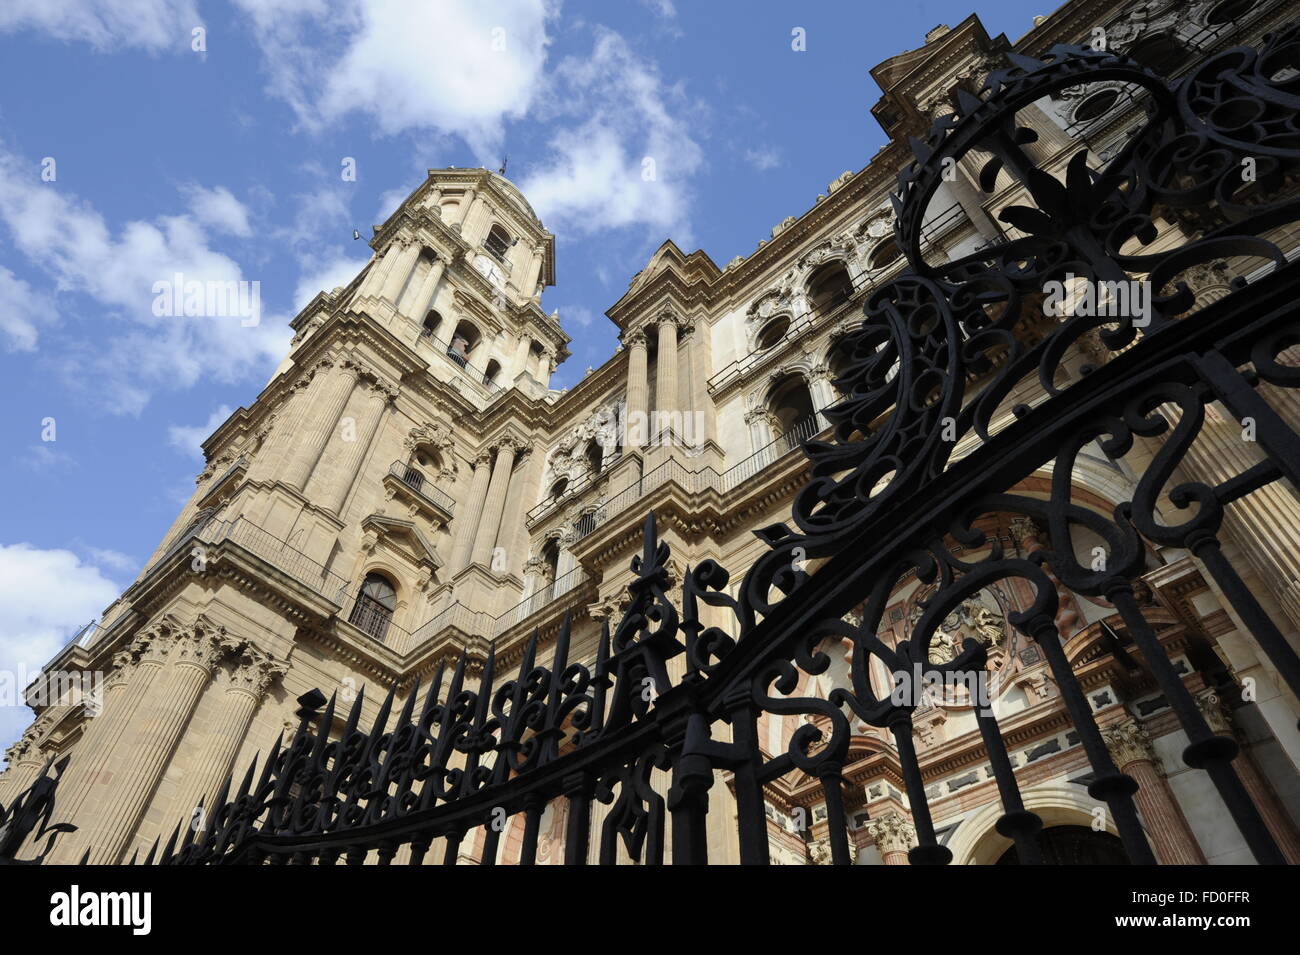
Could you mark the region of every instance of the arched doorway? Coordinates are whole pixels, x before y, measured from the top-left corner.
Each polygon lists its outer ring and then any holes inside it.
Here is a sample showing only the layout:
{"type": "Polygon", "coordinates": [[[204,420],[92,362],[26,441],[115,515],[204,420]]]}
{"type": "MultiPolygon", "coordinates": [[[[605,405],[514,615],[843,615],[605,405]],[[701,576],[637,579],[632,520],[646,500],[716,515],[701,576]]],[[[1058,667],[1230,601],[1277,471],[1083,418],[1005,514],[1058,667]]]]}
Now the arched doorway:
{"type": "MultiPolygon", "coordinates": [[[[1044,828],[1039,836],[1045,865],[1129,865],[1121,840],[1117,836],[1105,831],[1095,831],[1087,826],[1075,825],[1060,825],[1044,828]]],[[[995,865],[1020,865],[1016,850],[1013,845],[1001,855],[995,865]]]]}

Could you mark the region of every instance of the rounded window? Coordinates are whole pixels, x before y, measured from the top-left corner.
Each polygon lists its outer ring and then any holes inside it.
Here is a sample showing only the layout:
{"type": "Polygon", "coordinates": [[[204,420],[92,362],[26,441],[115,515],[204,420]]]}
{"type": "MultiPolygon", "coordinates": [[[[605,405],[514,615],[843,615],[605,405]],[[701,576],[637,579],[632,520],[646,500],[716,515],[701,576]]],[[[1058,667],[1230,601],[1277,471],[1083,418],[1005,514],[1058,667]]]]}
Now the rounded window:
{"type": "Polygon", "coordinates": [[[790,320],[788,316],[780,316],[773,319],[763,326],[758,333],[756,343],[757,350],[763,351],[772,348],[782,340],[790,326],[790,320]]]}
{"type": "Polygon", "coordinates": [[[1112,89],[1106,89],[1093,94],[1083,101],[1075,111],[1074,116],[1075,121],[1081,123],[1092,122],[1109,112],[1116,103],[1119,97],[1118,91],[1112,89]]]}

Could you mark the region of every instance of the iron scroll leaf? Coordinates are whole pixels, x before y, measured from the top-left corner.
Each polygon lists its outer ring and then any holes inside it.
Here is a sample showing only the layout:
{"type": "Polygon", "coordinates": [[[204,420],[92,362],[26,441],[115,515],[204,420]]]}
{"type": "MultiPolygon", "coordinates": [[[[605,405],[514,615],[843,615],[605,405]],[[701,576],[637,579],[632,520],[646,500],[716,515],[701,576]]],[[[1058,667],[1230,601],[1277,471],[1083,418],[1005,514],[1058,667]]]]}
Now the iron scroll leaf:
{"type": "Polygon", "coordinates": [[[57,786],[71,757],[65,756],[56,762],[54,758],[47,760],[36,778],[27,789],[13,799],[8,807],[0,806],[0,864],[18,864],[33,865],[40,864],[52,849],[59,834],[75,832],[77,827],[68,823],[51,823],[55,810],[57,786]],[[44,846],[32,860],[19,860],[14,858],[30,837],[34,845],[46,838],[44,846]]]}
{"type": "Polygon", "coordinates": [[[957,90],[957,112],[936,120],[926,141],[912,140],[916,160],[901,171],[895,202],[897,239],[910,268],[867,298],[862,325],[843,339],[847,365],[835,384],[844,398],[823,412],[834,426],[833,440],[806,442],[813,479],[796,497],[789,524],[775,524],[755,532],[770,550],[751,567],[742,587],[742,631],[804,583],[803,561],[832,556],[865,534],[875,518],[946,468],[955,444],[973,431],[988,442],[990,423],[1018,383],[1033,372],[1049,398],[1060,393],[1066,351],[1091,332],[1112,353],[1174,325],[1195,299],[1179,275],[1192,267],[1232,256],[1255,257],[1280,266],[1286,258],[1266,232],[1300,220],[1300,200],[1282,194],[1285,177],[1300,165],[1300,78],[1286,75],[1300,40],[1299,24],[1268,38],[1259,50],[1243,46],[1216,56],[1174,84],[1121,54],[1061,45],[1037,59],[1010,53],[1011,67],[990,74],[980,94],[957,90]],[[1016,124],[1018,111],[1071,86],[1103,81],[1127,82],[1146,94],[1145,119],[1122,148],[1098,170],[1091,169],[1086,149],[1070,158],[1063,182],[1035,165],[1025,147],[1034,141],[1034,130],[1016,124]],[[1033,204],[1004,208],[1001,219],[1027,233],[935,267],[925,261],[920,245],[927,206],[951,168],[976,150],[991,156],[979,178],[989,192],[1004,170],[1020,183],[1033,204]],[[1045,320],[1041,302],[1045,283],[1072,275],[1089,282],[1147,281],[1153,293],[1150,316],[1089,314],[1045,320]],[[1214,199],[1227,221],[1210,221],[1197,237],[1160,253],[1139,254],[1157,235],[1155,219],[1214,199]],[[1257,178],[1243,186],[1240,170],[1247,159],[1259,165],[1257,178]]]}

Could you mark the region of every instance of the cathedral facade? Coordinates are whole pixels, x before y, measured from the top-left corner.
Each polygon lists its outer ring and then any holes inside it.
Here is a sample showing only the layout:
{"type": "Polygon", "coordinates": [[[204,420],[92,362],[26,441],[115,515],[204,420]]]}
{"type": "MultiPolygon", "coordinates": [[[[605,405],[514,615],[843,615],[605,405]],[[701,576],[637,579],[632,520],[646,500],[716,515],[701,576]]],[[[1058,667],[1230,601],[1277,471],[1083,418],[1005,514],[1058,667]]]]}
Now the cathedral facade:
{"type": "MultiPolygon", "coordinates": [[[[135,582],[53,660],[28,692],[36,716],[0,774],[0,804],[22,792],[52,757],[71,756],[59,789],[59,818],[79,828],[58,843],[50,861],[116,864],[144,854],[182,820],[199,827],[216,791],[331,695],[346,703],[365,690],[365,719],[373,719],[389,685],[409,688],[465,656],[479,667],[491,647],[503,673],[522,658],[534,633],[546,659],[567,617],[572,627],[571,659],[594,659],[602,624],[621,614],[647,511],[671,547],[674,579],[706,560],[745,569],[767,550],[754,530],[788,519],[793,495],[811,479],[802,442],[826,436],[845,358],[840,342],[861,322],[864,300],[907,265],[895,238],[894,178],[912,159],[909,142],[1016,52],[1040,53],[1059,43],[1109,43],[1160,74],[1174,77],[1214,51],[1258,40],[1294,14],[1273,0],[1075,0],[1014,41],[988,35],[977,17],[930,31],[924,44],[871,70],[884,94],[871,111],[891,139],[865,167],[830,181],[807,210],[777,223],[752,253],[723,264],[665,241],[606,314],[620,332],[616,354],[567,390],[550,386],[571,342],[541,297],[556,280],[555,239],[514,184],[487,169],[435,169],[372,235],[373,259],[348,285],[318,294],[294,320],[291,349],[263,391],[210,435],[194,493],[135,582]],[[48,681],[63,672],[103,674],[102,694],[46,693],[48,681]]],[[[1152,543],[1137,599],[1210,726],[1239,740],[1238,773],[1288,862],[1300,862],[1300,709],[1196,556],[1152,543]]],[[[1117,767],[1138,781],[1137,806],[1157,860],[1170,864],[1236,863],[1251,857],[1209,782],[1181,763],[1187,739],[1162,691],[1131,650],[1112,604],[1063,592],[1056,626],[1117,767]]],[[[1112,824],[1087,792],[1089,765],[1042,652],[1007,620],[1033,596],[1011,580],[984,587],[941,622],[928,659],[943,664],[973,640],[987,651],[985,680],[1026,805],[1043,819],[1049,862],[1111,862],[1123,857],[1112,824]]],[[[814,865],[828,860],[827,813],[844,812],[857,864],[904,864],[917,838],[895,747],[886,731],[855,722],[842,808],[829,808],[817,781],[794,771],[764,787],[771,862],[814,865]]],[[[970,691],[938,689],[915,713],[916,744],[935,829],[957,864],[1015,862],[1011,840],[995,828],[1001,810],[970,691]]],[[[1223,538],[1255,596],[1300,646],[1300,499],[1281,481],[1239,502],[1223,538]]],[[[1058,174],[1081,148],[1103,160],[1121,147],[1141,112],[1126,84],[1097,82],[1026,107],[1035,162],[1058,174]]],[[[955,260],[1014,232],[997,214],[1015,199],[1015,186],[981,188],[982,169],[958,162],[925,216],[926,257],[955,260]]],[[[1075,499],[1106,514],[1131,497],[1141,463],[1160,453],[1156,436],[1119,461],[1084,451],[1073,474],[1075,499]]],[[[1181,466],[1190,480],[1221,482],[1257,464],[1231,417],[1212,418],[1181,466]]],[[[913,578],[890,595],[880,638],[905,640],[932,586],[913,578]]],[[[494,842],[472,833],[459,848],[462,862],[518,860],[522,819],[494,842]]],[[[1027,556],[1048,545],[1043,526],[1011,516],[990,531],[1006,550],[1027,556]]],[[[765,712],[759,726],[763,752],[780,753],[809,718],[765,712]]],[[[542,815],[537,862],[559,862],[566,821],[558,804],[542,815]]],[[[1200,302],[1229,292],[1227,264],[1187,277],[1200,302]]],[[[848,658],[838,659],[796,691],[822,697],[847,678],[848,658]]],[[[723,822],[709,830],[711,861],[738,861],[733,834],[723,822]]],[[[1062,364],[1079,374],[1108,359],[1105,348],[1081,343],[1062,364]]],[[[1006,398],[1000,421],[1045,397],[1027,384],[1006,398]]],[[[1155,244],[1174,244],[1187,223],[1166,221],[1155,244]]],[[[1276,394],[1280,412],[1300,420],[1293,396],[1276,394]]],[[[1018,493],[1047,494],[1039,475],[1018,485],[1018,493]]]]}

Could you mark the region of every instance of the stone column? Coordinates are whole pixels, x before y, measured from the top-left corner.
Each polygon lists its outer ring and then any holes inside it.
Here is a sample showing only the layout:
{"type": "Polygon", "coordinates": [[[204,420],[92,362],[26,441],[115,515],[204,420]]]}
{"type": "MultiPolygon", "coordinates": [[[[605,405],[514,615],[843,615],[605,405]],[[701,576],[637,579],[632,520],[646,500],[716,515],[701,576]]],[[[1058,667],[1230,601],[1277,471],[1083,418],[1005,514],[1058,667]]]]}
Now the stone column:
{"type": "Polygon", "coordinates": [[[648,372],[647,339],[643,330],[638,329],[628,334],[626,340],[629,351],[628,364],[626,431],[624,446],[629,449],[641,447],[648,443],[650,433],[648,415],[648,372]]]}
{"type": "Polygon", "coordinates": [[[409,293],[404,299],[408,304],[408,310],[399,309],[418,323],[422,323],[425,316],[431,307],[438,284],[445,271],[445,262],[439,257],[435,257],[429,269],[418,288],[413,293],[409,293]]]}
{"type": "Polygon", "coordinates": [[[308,404],[312,412],[304,417],[307,427],[299,445],[293,451],[285,473],[284,482],[300,491],[304,490],[343,412],[359,377],[356,368],[350,364],[342,364],[324,376],[318,390],[315,386],[308,391],[308,404]]]}
{"type": "MultiPolygon", "coordinates": [[[[482,210],[485,204],[485,198],[476,190],[471,190],[468,194],[469,200],[466,205],[465,215],[460,224],[462,237],[466,237],[467,241],[472,241],[467,238],[473,235],[478,231],[483,214],[482,210]]],[[[477,245],[479,240],[473,240],[477,245]]]]}
{"type": "Polygon", "coordinates": [[[382,288],[381,297],[396,306],[403,290],[410,276],[420,252],[419,244],[409,239],[398,239],[401,249],[400,254],[393,268],[385,278],[382,288]]]}
{"type": "MultiPolygon", "coordinates": [[[[1300,626],[1300,532],[1300,503],[1285,481],[1276,481],[1235,501],[1225,512],[1224,528],[1254,568],[1260,580],[1272,590],[1293,627],[1300,626]]],[[[1236,421],[1220,413],[1216,404],[1205,408],[1205,422],[1200,435],[1187,451],[1183,465],[1189,477],[1213,486],[1244,472],[1264,460],[1264,456],[1255,443],[1243,439],[1241,427],[1236,421]]]]}
{"type": "Polygon", "coordinates": [[[520,338],[516,348],[513,365],[513,376],[516,377],[521,374],[528,372],[528,366],[530,355],[532,340],[525,335],[520,338]]]}
{"type": "Polygon", "coordinates": [[[671,427],[671,413],[678,410],[677,339],[677,326],[675,317],[665,315],[660,318],[658,328],[658,351],[656,361],[656,405],[652,433],[657,441],[663,441],[662,432],[671,427]]]}
{"type": "Polygon", "coordinates": [[[917,842],[915,829],[912,823],[899,812],[890,811],[876,819],[868,821],[868,830],[880,852],[885,865],[910,865],[908,852],[917,842]]]}
{"type": "MultiPolygon", "coordinates": [[[[246,736],[254,714],[266,691],[286,670],[286,666],[251,644],[246,644],[238,650],[228,666],[219,668],[215,687],[220,687],[222,694],[220,710],[210,723],[192,758],[192,769],[183,782],[175,805],[179,819],[191,819],[195,808],[202,803],[206,816],[214,807],[212,801],[234,768],[233,762],[246,736]]],[[[163,825],[165,838],[174,823],[163,825]]]]}
{"type": "Polygon", "coordinates": [[[526,512],[538,498],[544,454],[532,454],[521,464],[511,482],[506,506],[495,546],[505,549],[507,560],[506,572],[517,575],[522,573],[524,561],[528,553],[529,539],[526,526],[526,512]]]}
{"type": "Polygon", "coordinates": [[[709,328],[704,322],[691,330],[691,344],[688,350],[688,362],[691,366],[689,397],[684,404],[699,422],[698,434],[692,434],[693,441],[698,444],[716,440],[716,421],[714,405],[708,391],[708,380],[711,369],[711,345],[709,328]]]}
{"type": "Polygon", "coordinates": [[[322,371],[329,364],[319,364],[304,374],[290,386],[275,413],[275,419],[270,431],[257,451],[249,470],[248,477],[249,481],[265,481],[273,479],[285,452],[306,410],[308,399],[306,395],[317,378],[322,376],[322,371]]]}
{"type": "Polygon", "coordinates": [[[517,449],[511,440],[503,440],[499,446],[473,547],[471,563],[487,566],[491,565],[492,553],[500,527],[517,449]]]}
{"type": "Polygon", "coordinates": [[[209,681],[221,651],[225,632],[201,618],[173,636],[165,665],[156,678],[154,688],[139,710],[132,732],[116,754],[111,768],[115,779],[98,807],[97,819],[89,834],[90,864],[118,864],[125,847],[131,839],[203,691],[209,681]]]}
{"type": "Polygon", "coordinates": [[[112,671],[107,678],[100,714],[88,720],[82,736],[72,748],[72,758],[58,791],[59,820],[71,822],[79,827],[79,831],[57,841],[49,862],[56,864],[76,864],[91,843],[90,832],[92,824],[104,810],[114,779],[110,763],[127,735],[144,700],[150,695],[157,676],[165,663],[175,621],[165,620],[137,634],[128,647],[114,655],[112,671]]]}
{"type": "Polygon", "coordinates": [[[42,723],[38,723],[27,730],[17,743],[10,747],[5,754],[7,769],[0,777],[0,803],[7,807],[28,788],[37,776],[48,757],[39,744],[39,738],[48,726],[42,723]]]}
{"type": "Polygon", "coordinates": [[[383,416],[387,403],[395,397],[393,389],[383,381],[369,382],[369,390],[353,441],[346,445],[333,488],[329,490],[328,509],[341,516],[344,504],[368,453],[383,416]]]}
{"type": "Polygon", "coordinates": [[[1290,865],[1300,864],[1300,835],[1269,782],[1263,775],[1254,759],[1245,734],[1238,731],[1231,718],[1231,714],[1212,687],[1196,694],[1196,702],[1210,729],[1215,735],[1235,736],[1241,748],[1239,754],[1232,764],[1270,833],[1290,865]]]}
{"type": "Polygon", "coordinates": [[[359,297],[365,297],[377,295],[383,286],[388,275],[396,263],[401,251],[400,246],[395,242],[389,245],[372,266],[358,293],[359,297]]]}
{"type": "Polygon", "coordinates": [[[491,473],[491,457],[485,450],[476,458],[469,496],[467,500],[458,504],[455,517],[456,529],[449,572],[454,575],[467,566],[482,512],[491,473]]]}
{"type": "Polygon", "coordinates": [[[1153,850],[1161,865],[1205,865],[1206,861],[1179,805],[1173,796],[1147,733],[1135,720],[1127,718],[1103,728],[1102,737],[1118,769],[1132,777],[1140,786],[1134,799],[1149,836],[1153,850]]]}

